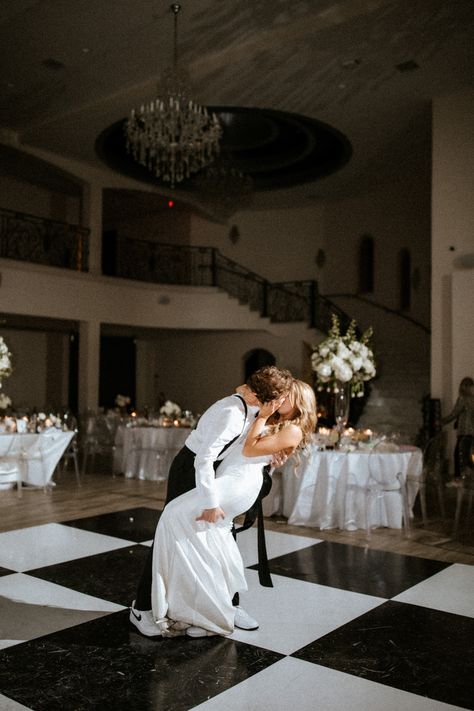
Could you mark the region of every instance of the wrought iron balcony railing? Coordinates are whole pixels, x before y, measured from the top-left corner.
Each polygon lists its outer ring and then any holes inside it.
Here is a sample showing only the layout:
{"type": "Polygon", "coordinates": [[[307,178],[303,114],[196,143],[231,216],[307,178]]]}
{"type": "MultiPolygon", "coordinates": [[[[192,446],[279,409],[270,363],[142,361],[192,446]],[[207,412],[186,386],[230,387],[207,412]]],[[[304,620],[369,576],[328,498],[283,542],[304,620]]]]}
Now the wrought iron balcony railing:
{"type": "MultiPolygon", "coordinates": [[[[103,237],[103,274],[153,283],[219,287],[272,322],[303,322],[326,333],[331,325],[331,315],[336,312],[344,329],[349,323],[349,318],[338,306],[319,294],[316,281],[312,280],[273,283],[221,254],[217,248],[170,244],[125,238],[114,234],[103,237]]],[[[65,268],[84,272],[88,271],[89,242],[89,229],[0,208],[0,257],[65,268]]]]}
{"type": "Polygon", "coordinates": [[[89,235],[89,230],[85,228],[9,210],[0,208],[0,257],[5,258],[70,269],[84,272],[88,271],[89,235]]]}

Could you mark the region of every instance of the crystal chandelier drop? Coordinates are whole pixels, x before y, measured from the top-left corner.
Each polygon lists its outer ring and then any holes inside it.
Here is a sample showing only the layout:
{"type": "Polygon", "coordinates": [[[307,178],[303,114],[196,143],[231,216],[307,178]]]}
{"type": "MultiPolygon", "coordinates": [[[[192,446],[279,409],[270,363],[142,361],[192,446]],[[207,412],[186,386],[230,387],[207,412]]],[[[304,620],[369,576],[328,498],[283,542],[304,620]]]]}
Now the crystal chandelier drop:
{"type": "Polygon", "coordinates": [[[144,166],[172,188],[178,183],[186,179],[210,163],[219,153],[222,129],[215,113],[209,114],[206,108],[201,106],[190,98],[189,80],[186,72],[178,63],[178,16],[182,5],[175,3],[169,7],[174,16],[174,52],[173,65],[165,70],[159,80],[157,98],[149,103],[131,111],[131,115],[125,124],[125,130],[127,150],[137,162],[144,166]]]}
{"type": "Polygon", "coordinates": [[[234,212],[248,206],[253,200],[253,179],[248,175],[244,174],[232,160],[230,155],[223,151],[219,157],[204,169],[195,179],[196,187],[203,200],[210,205],[217,218],[226,221],[234,212]]]}

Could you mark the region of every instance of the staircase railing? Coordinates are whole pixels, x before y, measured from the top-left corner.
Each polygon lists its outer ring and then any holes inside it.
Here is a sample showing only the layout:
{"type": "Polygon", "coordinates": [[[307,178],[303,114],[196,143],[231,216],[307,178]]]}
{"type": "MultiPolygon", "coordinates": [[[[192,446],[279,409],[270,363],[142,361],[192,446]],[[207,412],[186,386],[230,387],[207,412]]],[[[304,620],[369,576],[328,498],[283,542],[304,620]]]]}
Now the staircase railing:
{"type": "MultiPolygon", "coordinates": [[[[310,327],[326,333],[330,328],[332,314],[338,314],[343,330],[349,325],[350,317],[327,298],[320,295],[316,280],[307,280],[273,283],[220,253],[217,248],[186,245],[179,245],[127,238],[111,234],[103,236],[102,269],[105,275],[155,283],[219,287],[269,320],[276,323],[305,322],[310,327]]],[[[6,209],[0,207],[0,258],[11,259],[87,272],[89,252],[89,229],[6,209]]]]}
{"type": "Polygon", "coordinates": [[[88,268],[89,238],[89,229],[53,220],[41,218],[28,214],[0,208],[0,258],[11,259],[87,272],[88,268]]]}
{"type": "Polygon", "coordinates": [[[375,308],[391,314],[403,319],[409,322],[423,331],[427,334],[431,334],[431,329],[424,324],[418,321],[408,314],[396,309],[393,309],[370,299],[357,294],[345,293],[329,294],[327,298],[350,298],[367,304],[375,308]]]}
{"type": "Polygon", "coordinates": [[[331,314],[337,314],[344,330],[349,324],[351,318],[341,309],[319,293],[316,280],[308,280],[274,283],[225,256],[217,248],[162,243],[118,237],[114,250],[115,257],[112,266],[109,258],[104,273],[114,276],[165,284],[183,284],[197,286],[213,286],[222,289],[262,316],[274,322],[306,322],[309,327],[327,332],[331,325],[331,314]]]}

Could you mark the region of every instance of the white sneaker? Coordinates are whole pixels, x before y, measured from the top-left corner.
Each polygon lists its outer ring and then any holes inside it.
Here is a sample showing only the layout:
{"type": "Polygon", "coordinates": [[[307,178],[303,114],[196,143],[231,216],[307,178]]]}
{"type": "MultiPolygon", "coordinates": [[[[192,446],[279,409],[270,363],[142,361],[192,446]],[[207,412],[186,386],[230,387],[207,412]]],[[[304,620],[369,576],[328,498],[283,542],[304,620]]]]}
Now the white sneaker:
{"type": "Polygon", "coordinates": [[[259,625],[257,621],[253,618],[240,606],[235,606],[235,612],[234,625],[238,628],[244,630],[253,630],[258,629],[259,625]]]}
{"type": "Polygon", "coordinates": [[[210,636],[216,636],[216,634],[203,628],[196,626],[188,626],[185,631],[186,635],[195,638],[210,636]]]}
{"type": "Polygon", "coordinates": [[[161,631],[155,621],[151,610],[145,611],[137,610],[134,606],[135,602],[134,600],[130,609],[130,614],[129,618],[131,623],[138,629],[140,633],[148,637],[157,636],[161,636],[161,631]]]}

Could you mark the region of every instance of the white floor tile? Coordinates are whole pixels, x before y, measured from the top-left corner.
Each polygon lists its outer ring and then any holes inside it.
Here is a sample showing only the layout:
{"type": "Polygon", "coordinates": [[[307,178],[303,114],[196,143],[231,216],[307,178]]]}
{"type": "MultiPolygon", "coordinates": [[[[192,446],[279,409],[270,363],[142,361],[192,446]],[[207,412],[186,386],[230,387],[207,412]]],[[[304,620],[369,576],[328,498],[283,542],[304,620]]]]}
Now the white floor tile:
{"type": "Polygon", "coordinates": [[[287,711],[291,709],[303,711],[382,711],[455,711],[458,707],[436,701],[307,662],[287,657],[219,695],[195,707],[192,711],[287,711]]]}
{"type": "Polygon", "coordinates": [[[30,707],[26,707],[1,694],[0,695],[0,711],[31,711],[30,707]]]}
{"type": "Polygon", "coordinates": [[[25,574],[19,573],[0,577],[0,596],[19,602],[35,605],[53,607],[71,610],[82,610],[102,612],[114,612],[125,609],[124,606],[76,591],[66,587],[25,574]]]}
{"type": "Polygon", "coordinates": [[[275,575],[272,576],[274,588],[260,587],[257,571],[245,570],[249,591],[241,594],[240,603],[259,623],[259,629],[254,631],[235,630],[231,638],[239,640],[289,655],[309,643],[385,602],[384,599],[275,575]]]}
{"type": "MultiPolygon", "coordinates": [[[[18,640],[0,639],[0,649],[5,649],[9,647],[14,646],[21,643],[25,641],[26,640],[18,640]]],[[[1,702],[1,696],[0,699],[0,710],[2,709],[1,702]]]]}
{"type": "Polygon", "coordinates": [[[0,533],[0,566],[12,570],[21,572],[125,547],[134,542],[55,523],[23,529],[0,533]]]}
{"type": "MultiPolygon", "coordinates": [[[[321,539],[316,539],[284,533],[282,533],[266,530],[265,535],[268,559],[274,558],[322,542],[321,539]]],[[[237,541],[245,566],[253,565],[258,562],[257,535],[257,529],[256,526],[242,532],[237,535],[237,541]]]]}
{"type": "Polygon", "coordinates": [[[474,617],[474,566],[459,564],[454,564],[431,577],[412,587],[392,599],[394,600],[470,617],[474,617]]]}

